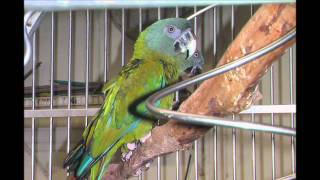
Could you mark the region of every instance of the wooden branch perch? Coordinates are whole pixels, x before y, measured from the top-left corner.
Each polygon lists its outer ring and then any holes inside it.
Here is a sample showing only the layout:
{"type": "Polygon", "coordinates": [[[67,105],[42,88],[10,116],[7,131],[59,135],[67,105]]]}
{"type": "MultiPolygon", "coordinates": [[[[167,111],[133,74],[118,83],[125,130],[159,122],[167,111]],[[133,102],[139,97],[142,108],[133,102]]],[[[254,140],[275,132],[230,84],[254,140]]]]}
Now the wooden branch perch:
{"type": "MultiPolygon", "coordinates": [[[[238,113],[250,106],[255,98],[256,93],[254,90],[258,82],[262,76],[268,69],[272,63],[280,57],[295,41],[294,39],[281,47],[269,53],[255,61],[224,74],[218,76],[205,81],[198,88],[179,108],[180,112],[208,115],[223,116],[234,113],[238,113]]],[[[247,23],[236,38],[230,45],[220,60],[218,66],[228,63],[269,44],[290,31],[296,26],[296,9],[295,4],[270,4],[261,6],[255,14],[247,23]]],[[[168,123],[154,128],[151,133],[151,137],[146,140],[146,142],[136,149],[128,162],[110,165],[105,177],[107,179],[120,179],[131,176],[148,162],[152,161],[155,157],[191,147],[191,143],[205,134],[211,127],[201,127],[184,124],[174,121],[169,121],[168,123]]]]}

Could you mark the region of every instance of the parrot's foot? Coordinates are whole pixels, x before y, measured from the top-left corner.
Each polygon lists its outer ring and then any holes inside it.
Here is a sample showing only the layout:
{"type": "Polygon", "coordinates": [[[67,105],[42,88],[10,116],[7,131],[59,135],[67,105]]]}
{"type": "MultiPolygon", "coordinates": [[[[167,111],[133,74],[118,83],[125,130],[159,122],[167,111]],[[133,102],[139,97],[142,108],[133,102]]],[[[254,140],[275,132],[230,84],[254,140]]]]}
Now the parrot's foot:
{"type": "Polygon", "coordinates": [[[121,158],[123,162],[125,162],[129,160],[132,154],[132,151],[128,151],[128,153],[124,153],[122,154],[122,158],[121,158]]]}
{"type": "Polygon", "coordinates": [[[263,96],[259,90],[258,89],[255,95],[254,102],[254,103],[258,103],[263,97],[263,96]]]}
{"type": "Polygon", "coordinates": [[[127,150],[124,150],[128,152],[127,153],[123,152],[122,154],[122,158],[121,158],[124,162],[129,160],[133,153],[133,152],[137,147],[137,143],[135,142],[131,143],[127,143],[126,146],[127,146],[127,150]]]}
{"type": "Polygon", "coordinates": [[[139,169],[132,175],[134,176],[138,176],[143,172],[141,171],[143,170],[139,169]]]}
{"type": "Polygon", "coordinates": [[[150,161],[149,163],[146,163],[144,167],[139,168],[133,175],[134,176],[139,176],[142,172],[147,170],[147,168],[148,170],[151,165],[150,161]]]}
{"type": "Polygon", "coordinates": [[[145,167],[148,168],[152,165],[151,164],[150,162],[146,164],[145,167]]]}
{"type": "Polygon", "coordinates": [[[127,143],[127,148],[131,151],[135,150],[137,146],[136,143],[127,143]]]}
{"type": "Polygon", "coordinates": [[[140,142],[143,143],[151,136],[151,132],[148,133],[148,134],[140,139],[140,142]]]}

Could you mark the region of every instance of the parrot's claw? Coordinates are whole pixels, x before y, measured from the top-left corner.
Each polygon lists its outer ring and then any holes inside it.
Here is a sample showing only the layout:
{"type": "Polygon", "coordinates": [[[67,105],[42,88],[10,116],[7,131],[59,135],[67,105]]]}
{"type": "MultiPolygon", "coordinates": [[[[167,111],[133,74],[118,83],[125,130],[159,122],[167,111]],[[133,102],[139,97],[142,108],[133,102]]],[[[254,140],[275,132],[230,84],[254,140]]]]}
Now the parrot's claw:
{"type": "Polygon", "coordinates": [[[150,161],[149,163],[146,163],[144,167],[140,167],[133,175],[134,176],[138,176],[144,171],[148,169],[151,165],[150,161]]]}
{"type": "Polygon", "coordinates": [[[140,142],[143,143],[150,137],[151,137],[151,132],[148,133],[148,134],[140,139],[140,142]]]}
{"type": "Polygon", "coordinates": [[[135,150],[137,146],[136,143],[127,143],[127,148],[131,151],[135,150]]]}
{"type": "Polygon", "coordinates": [[[139,169],[132,175],[134,176],[138,176],[143,172],[141,171],[143,170],[139,169]]]}
{"type": "Polygon", "coordinates": [[[259,90],[257,90],[254,98],[254,103],[258,103],[263,97],[263,96],[259,90]]]}
{"type": "Polygon", "coordinates": [[[152,165],[151,164],[150,162],[146,164],[145,167],[148,168],[152,165]]]}
{"type": "Polygon", "coordinates": [[[132,151],[127,152],[129,153],[124,153],[122,154],[122,158],[121,158],[123,162],[125,162],[129,160],[132,154],[132,151]]]}

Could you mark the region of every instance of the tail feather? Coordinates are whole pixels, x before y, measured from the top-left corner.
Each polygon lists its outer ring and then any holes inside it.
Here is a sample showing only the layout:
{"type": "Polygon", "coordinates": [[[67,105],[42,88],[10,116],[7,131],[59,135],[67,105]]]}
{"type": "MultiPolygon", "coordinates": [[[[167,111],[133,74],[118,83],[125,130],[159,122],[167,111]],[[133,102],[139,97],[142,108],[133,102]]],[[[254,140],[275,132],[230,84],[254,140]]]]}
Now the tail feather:
{"type": "Polygon", "coordinates": [[[72,172],[76,171],[76,170],[78,167],[80,163],[80,161],[76,161],[76,162],[68,166],[68,172],[72,172]]]}
{"type": "Polygon", "coordinates": [[[101,180],[105,173],[106,169],[111,161],[113,156],[116,152],[123,144],[124,143],[120,141],[117,141],[107,153],[103,155],[99,161],[100,162],[95,163],[93,167],[92,166],[89,178],[90,177],[89,179],[96,179],[101,180]]]}
{"type": "Polygon", "coordinates": [[[68,170],[69,172],[73,170],[71,169],[75,169],[80,162],[79,162],[81,159],[82,154],[84,153],[84,148],[85,150],[83,142],[84,141],[80,141],[76,147],[70,152],[66,158],[63,163],[63,168],[65,168],[69,166],[69,170],[68,170]]]}
{"type": "Polygon", "coordinates": [[[81,160],[81,162],[76,172],[76,176],[79,177],[81,177],[83,175],[88,174],[86,173],[84,174],[85,170],[87,170],[87,169],[94,160],[89,154],[86,154],[81,160]]]}
{"type": "MultiPolygon", "coordinates": [[[[81,179],[83,179],[83,177],[88,175],[92,166],[98,165],[97,164],[97,162],[101,160],[106,155],[109,157],[108,160],[109,161],[114,153],[112,149],[118,150],[117,149],[119,148],[120,144],[121,143],[117,143],[121,140],[121,137],[111,145],[102,153],[99,156],[95,158],[93,158],[88,154],[85,155],[84,158],[81,159],[81,162],[77,169],[76,176],[80,178],[81,179]],[[110,150],[112,150],[112,152],[110,155],[110,150]]],[[[90,172],[90,174],[90,179],[93,179],[91,178],[92,176],[90,172]]],[[[100,167],[100,165],[102,163],[98,163],[100,167]]]]}

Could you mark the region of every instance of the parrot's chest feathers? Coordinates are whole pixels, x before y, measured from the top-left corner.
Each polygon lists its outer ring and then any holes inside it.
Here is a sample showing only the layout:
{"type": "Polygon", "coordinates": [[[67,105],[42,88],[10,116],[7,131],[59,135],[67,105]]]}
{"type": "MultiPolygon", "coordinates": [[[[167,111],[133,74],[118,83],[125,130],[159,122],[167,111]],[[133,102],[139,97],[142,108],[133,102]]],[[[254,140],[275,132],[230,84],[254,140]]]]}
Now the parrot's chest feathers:
{"type": "Polygon", "coordinates": [[[178,79],[178,70],[176,66],[170,63],[165,62],[164,60],[160,60],[160,62],[163,68],[164,72],[164,74],[167,84],[170,84],[176,82],[178,79]]]}

